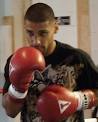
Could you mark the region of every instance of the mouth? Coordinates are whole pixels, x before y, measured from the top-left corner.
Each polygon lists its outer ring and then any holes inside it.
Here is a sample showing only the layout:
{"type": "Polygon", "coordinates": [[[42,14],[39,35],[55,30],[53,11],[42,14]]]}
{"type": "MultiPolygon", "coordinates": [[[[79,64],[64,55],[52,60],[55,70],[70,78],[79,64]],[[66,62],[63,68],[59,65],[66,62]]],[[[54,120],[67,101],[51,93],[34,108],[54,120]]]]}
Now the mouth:
{"type": "Polygon", "coordinates": [[[31,46],[37,49],[41,52],[42,52],[43,55],[45,53],[45,49],[44,46],[31,46]]]}

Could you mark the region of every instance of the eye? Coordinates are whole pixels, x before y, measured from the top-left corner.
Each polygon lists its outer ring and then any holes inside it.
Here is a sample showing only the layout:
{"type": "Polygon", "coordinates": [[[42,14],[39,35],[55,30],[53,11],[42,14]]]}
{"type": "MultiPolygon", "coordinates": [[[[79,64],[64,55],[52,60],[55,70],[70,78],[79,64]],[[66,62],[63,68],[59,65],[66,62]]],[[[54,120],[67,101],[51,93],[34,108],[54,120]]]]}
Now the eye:
{"type": "Polygon", "coordinates": [[[49,32],[47,31],[40,31],[39,34],[39,36],[44,37],[48,36],[49,32]]]}
{"type": "Polygon", "coordinates": [[[26,33],[30,36],[34,36],[34,32],[30,30],[26,30],[26,33]]]}

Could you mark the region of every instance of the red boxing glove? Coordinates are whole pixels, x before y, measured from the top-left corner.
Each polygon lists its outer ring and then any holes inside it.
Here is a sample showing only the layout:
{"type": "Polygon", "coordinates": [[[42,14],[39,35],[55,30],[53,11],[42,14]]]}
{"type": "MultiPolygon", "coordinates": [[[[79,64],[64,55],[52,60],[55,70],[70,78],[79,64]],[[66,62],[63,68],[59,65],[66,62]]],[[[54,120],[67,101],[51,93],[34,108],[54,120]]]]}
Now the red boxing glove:
{"type": "Polygon", "coordinates": [[[45,61],[43,56],[41,52],[38,50],[32,47],[25,47],[18,49],[14,54],[11,59],[9,66],[9,75],[11,83],[11,86],[9,88],[9,94],[11,94],[15,96],[17,98],[24,98],[26,96],[28,88],[33,77],[33,71],[36,70],[43,70],[45,67],[45,61]]]}
{"type": "Polygon", "coordinates": [[[37,110],[40,114],[44,120],[46,122],[58,122],[69,117],[71,115],[78,110],[85,108],[89,108],[95,105],[96,101],[96,98],[93,92],[89,90],[83,92],[79,91],[81,92],[74,92],[70,91],[67,89],[61,86],[57,85],[51,85],[44,89],[44,90],[38,99],[36,107],[37,110]]]}

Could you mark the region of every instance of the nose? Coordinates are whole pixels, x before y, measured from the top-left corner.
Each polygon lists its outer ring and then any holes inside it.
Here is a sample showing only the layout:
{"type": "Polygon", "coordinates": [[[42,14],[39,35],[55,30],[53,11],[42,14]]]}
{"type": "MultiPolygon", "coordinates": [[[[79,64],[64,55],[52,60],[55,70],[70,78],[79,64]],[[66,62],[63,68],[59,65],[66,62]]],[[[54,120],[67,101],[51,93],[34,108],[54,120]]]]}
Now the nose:
{"type": "Polygon", "coordinates": [[[32,37],[31,38],[33,46],[34,45],[40,45],[40,38],[38,36],[34,36],[32,37]]]}

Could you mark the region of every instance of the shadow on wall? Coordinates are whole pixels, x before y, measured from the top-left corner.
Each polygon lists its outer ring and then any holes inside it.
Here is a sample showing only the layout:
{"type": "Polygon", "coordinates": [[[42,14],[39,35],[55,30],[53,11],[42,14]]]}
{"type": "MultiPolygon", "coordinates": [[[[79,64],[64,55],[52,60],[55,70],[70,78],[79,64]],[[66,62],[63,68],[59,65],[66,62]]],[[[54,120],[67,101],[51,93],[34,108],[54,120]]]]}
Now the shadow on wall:
{"type": "MultiPolygon", "coordinates": [[[[5,111],[2,106],[2,94],[0,94],[0,122],[10,122],[8,117],[5,112],[5,111]]],[[[4,83],[4,80],[3,73],[0,73],[0,88],[2,88],[4,83]]]]}
{"type": "MultiPolygon", "coordinates": [[[[0,122],[19,122],[20,114],[17,114],[19,115],[15,118],[11,118],[6,115],[5,111],[2,106],[2,94],[0,94],[0,122]]],[[[3,75],[5,74],[1,73],[0,74],[0,88],[3,88],[4,82],[4,76],[3,75]]]]}
{"type": "Polygon", "coordinates": [[[2,104],[2,95],[0,95],[0,122],[10,122],[7,115],[6,115],[4,110],[1,104],[2,104]]]}

